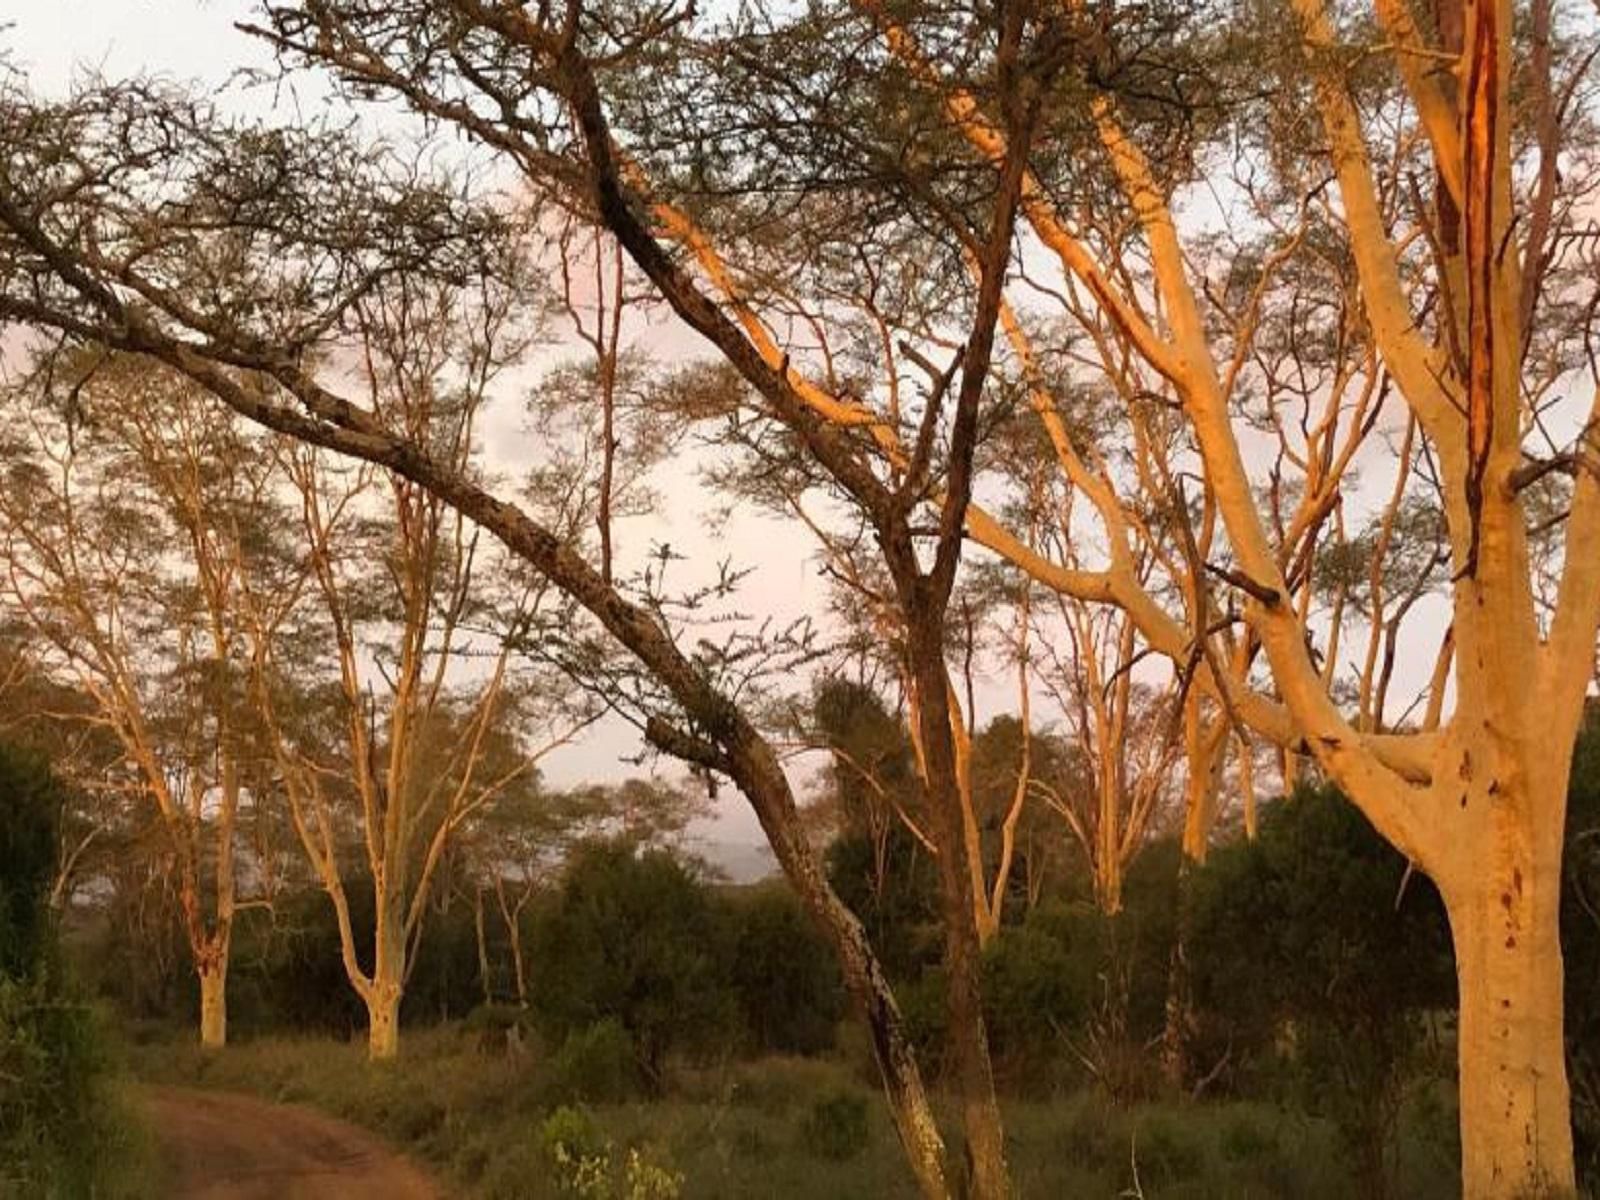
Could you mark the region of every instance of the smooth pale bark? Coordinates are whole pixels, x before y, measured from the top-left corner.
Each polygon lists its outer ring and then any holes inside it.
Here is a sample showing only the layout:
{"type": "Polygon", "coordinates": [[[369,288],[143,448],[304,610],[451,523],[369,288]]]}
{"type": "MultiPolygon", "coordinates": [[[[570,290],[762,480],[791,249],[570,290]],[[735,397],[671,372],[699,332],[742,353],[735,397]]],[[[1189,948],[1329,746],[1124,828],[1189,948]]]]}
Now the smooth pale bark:
{"type": "Polygon", "coordinates": [[[226,1045],[227,1029],[226,987],[227,968],[225,959],[212,966],[202,966],[197,969],[200,992],[200,1041],[203,1048],[210,1049],[220,1049],[226,1045]]]}
{"type": "Polygon", "coordinates": [[[485,1005],[491,1005],[493,1001],[492,975],[489,962],[482,886],[474,889],[474,927],[480,985],[485,1005]]]}
{"type": "Polygon", "coordinates": [[[398,1054],[399,1032],[399,1013],[401,990],[397,983],[377,983],[365,1000],[369,1018],[368,1047],[369,1060],[376,1062],[394,1060],[398,1054]]]}
{"type": "Polygon", "coordinates": [[[1475,895],[1449,908],[1460,990],[1459,1043],[1463,1193],[1468,1200],[1572,1194],[1573,1150],[1563,1032],[1563,963],[1558,937],[1556,872],[1535,884],[1542,871],[1527,873],[1501,859],[1475,895]]]}
{"type": "Polygon", "coordinates": [[[1455,953],[1459,993],[1458,1049],[1463,1186],[1465,1200],[1499,1200],[1572,1194],[1575,1184],[1569,1089],[1565,1059],[1562,956],[1559,937],[1562,835],[1570,751],[1551,746],[1548,738],[1501,739],[1493,746],[1486,721],[1475,739],[1460,745],[1455,795],[1440,814],[1452,836],[1440,838],[1434,875],[1447,908],[1455,953]]]}
{"type": "Polygon", "coordinates": [[[377,922],[373,972],[370,983],[362,992],[369,1019],[369,1060],[378,1061],[394,1059],[398,1053],[399,1031],[399,1010],[406,977],[406,924],[398,897],[380,887],[378,898],[379,918],[377,922]]]}

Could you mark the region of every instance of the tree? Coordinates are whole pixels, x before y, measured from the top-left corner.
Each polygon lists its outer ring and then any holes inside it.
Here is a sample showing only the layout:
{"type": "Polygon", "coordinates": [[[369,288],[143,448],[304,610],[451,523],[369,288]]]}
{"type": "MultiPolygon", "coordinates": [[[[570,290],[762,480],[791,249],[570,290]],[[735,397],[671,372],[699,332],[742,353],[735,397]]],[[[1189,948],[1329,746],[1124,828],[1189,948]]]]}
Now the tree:
{"type": "Polygon", "coordinates": [[[791,892],[778,883],[763,883],[729,899],[733,928],[729,978],[755,1046],[765,1052],[812,1055],[833,1047],[836,1027],[845,1012],[845,999],[836,965],[791,892]]]}
{"type": "Polygon", "coordinates": [[[1073,767],[1062,779],[1040,781],[1051,805],[1069,826],[1089,865],[1097,905],[1110,916],[1121,910],[1122,881],[1129,861],[1139,852],[1167,797],[1180,749],[1178,713],[1173,688],[1161,697],[1133,679],[1137,648],[1132,623],[1114,611],[1096,610],[1063,599],[1061,607],[1071,658],[1056,657],[1046,683],[1065,717],[1073,767]]]}
{"type": "MultiPolygon", "coordinates": [[[[536,707],[508,676],[513,637],[533,622],[549,589],[508,586],[491,595],[494,565],[479,558],[477,531],[432,492],[397,474],[340,466],[312,449],[289,445],[279,449],[285,475],[298,495],[303,525],[304,586],[318,604],[314,625],[295,628],[267,609],[253,609],[250,630],[254,697],[262,712],[267,746],[284,783],[300,841],[336,912],[345,971],[369,1013],[369,1051],[375,1060],[397,1054],[399,1007],[423,931],[434,878],[457,832],[593,718],[563,711],[563,694],[546,679],[536,707]],[[360,963],[340,857],[345,825],[357,830],[374,894],[371,965],[360,963]],[[307,714],[286,709],[283,701],[306,688],[297,677],[308,668],[327,670],[328,706],[307,714]],[[307,657],[303,641],[307,629],[324,635],[332,653],[307,657]],[[476,660],[488,665],[473,678],[466,669],[476,660]],[[330,740],[324,719],[341,733],[330,740]]],[[[500,284],[485,283],[476,308],[452,292],[404,279],[370,293],[356,309],[363,382],[387,420],[464,472],[473,452],[473,422],[484,390],[516,353],[515,267],[500,284]]]]}
{"type": "Polygon", "coordinates": [[[702,1050],[714,1044],[736,1016],[727,984],[729,933],[706,885],[666,851],[639,851],[627,842],[592,843],[576,852],[549,909],[535,922],[532,948],[543,969],[533,984],[534,1009],[555,1037],[578,1033],[609,1018],[619,1021],[631,1037],[645,1078],[659,1090],[668,1053],[676,1049],[702,1050]]]}
{"type": "Polygon", "coordinates": [[[67,378],[34,377],[14,391],[10,481],[1,509],[9,611],[30,631],[43,670],[81,691],[93,707],[63,709],[60,719],[110,731],[128,771],[161,819],[192,963],[200,984],[201,1044],[217,1048],[226,1041],[226,982],[236,898],[237,829],[242,806],[252,800],[241,684],[244,643],[238,598],[248,586],[273,596],[281,565],[270,532],[277,511],[248,439],[179,375],[116,356],[64,364],[67,378]],[[49,393],[58,381],[69,388],[65,396],[49,393]]]}
{"type": "MultiPolygon", "coordinates": [[[[85,202],[103,217],[103,194],[61,184],[81,176],[85,149],[122,157],[133,142],[147,142],[159,163],[179,171],[189,204],[165,209],[159,246],[137,233],[115,253],[160,257],[178,280],[208,271],[220,254],[252,284],[266,261],[305,280],[301,289],[259,288],[279,300],[264,310],[210,308],[210,318],[190,310],[175,291],[146,279],[141,290],[182,327],[186,310],[234,344],[239,354],[201,355],[161,322],[138,317],[113,293],[72,269],[70,282],[29,247],[58,244],[52,199],[33,216],[7,201],[5,275],[9,287],[34,279],[52,296],[42,305],[7,292],[6,316],[48,326],[66,320],[75,333],[176,365],[235,411],[277,432],[391,469],[446,500],[573,600],[648,673],[681,721],[692,720],[701,736],[691,736],[664,711],[651,712],[645,731],[652,744],[701,768],[726,772],[751,803],[782,867],[838,954],[848,987],[869,1029],[896,1125],[923,1191],[945,1196],[943,1145],[892,994],[859,924],[831,890],[802,832],[794,797],[775,751],[707,667],[680,649],[654,607],[606,583],[573,540],[453,470],[317,379],[295,349],[327,339],[366,282],[402,268],[427,275],[449,272],[499,225],[459,205],[451,188],[409,186],[383,155],[359,152],[337,137],[300,131],[238,132],[213,140],[216,123],[156,89],[132,87],[83,96],[39,122],[25,116],[30,105],[7,102],[7,180],[43,179],[54,202],[85,202]],[[264,179],[236,171],[244,143],[263,150],[264,179]],[[349,267],[344,273],[306,275],[306,266],[329,252],[349,267]],[[88,136],[108,117],[122,130],[109,141],[88,136]],[[179,160],[162,155],[178,148],[168,133],[187,128],[179,160]],[[333,234],[319,223],[336,210],[341,220],[333,234]],[[240,362],[254,362],[259,373],[240,379],[240,362]],[[217,221],[218,201],[237,219],[217,221]],[[274,320],[269,330],[255,323],[264,311],[274,320]],[[54,148],[75,147],[65,158],[54,148]]],[[[118,185],[135,210],[151,202],[151,176],[136,171],[118,185]]]]}

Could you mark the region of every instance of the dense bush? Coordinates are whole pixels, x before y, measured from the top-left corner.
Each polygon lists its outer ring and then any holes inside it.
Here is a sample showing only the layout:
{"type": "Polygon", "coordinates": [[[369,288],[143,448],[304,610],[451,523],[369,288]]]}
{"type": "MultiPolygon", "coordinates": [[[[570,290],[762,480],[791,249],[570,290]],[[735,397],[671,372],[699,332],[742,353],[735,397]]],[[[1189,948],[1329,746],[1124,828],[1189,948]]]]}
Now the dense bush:
{"type": "Polygon", "coordinates": [[[1088,888],[1072,877],[1016,924],[1005,927],[986,952],[984,979],[985,1008],[996,1065],[1002,1079],[1013,1089],[1032,1092],[1093,1081],[1122,1101],[1151,1092],[1157,1068],[1149,1047],[1161,1032],[1172,937],[1177,863],[1176,843],[1166,840],[1152,844],[1134,863],[1125,880],[1122,912],[1108,916],[1091,903],[1088,888]]]}
{"type": "Polygon", "coordinates": [[[830,883],[842,900],[862,921],[871,942],[892,980],[913,979],[940,960],[942,952],[935,864],[906,830],[897,825],[891,827],[880,850],[868,837],[851,833],[835,839],[826,850],[825,867],[830,883]]]}
{"type": "Polygon", "coordinates": [[[1394,1130],[1406,1083],[1417,1077],[1428,1014],[1454,1003],[1454,975],[1443,907],[1433,886],[1378,836],[1364,817],[1335,790],[1304,790],[1267,811],[1257,841],[1220,847],[1196,878],[1190,956],[1203,1024],[1260,1083],[1277,1067],[1284,1068],[1307,1109],[1331,1117],[1362,1164],[1368,1191],[1378,1196],[1393,1177],[1394,1130]]]}
{"type": "Polygon", "coordinates": [[[792,891],[776,882],[763,884],[729,899],[734,927],[731,982],[755,1050],[813,1055],[833,1047],[837,1023],[845,1012],[846,1000],[833,951],[817,932],[792,891]]]}
{"type": "Polygon", "coordinates": [[[43,760],[0,744],[0,1082],[0,1195],[75,1199],[108,1194],[109,1187],[133,1191],[127,1180],[117,1181],[135,1144],[107,1083],[106,1063],[93,1013],[63,982],[48,901],[55,870],[55,830],[64,794],[43,760]]]}
{"type": "Polygon", "coordinates": [[[547,1095],[557,1102],[615,1102],[638,1095],[641,1083],[640,1065],[632,1037],[616,1018],[608,1018],[593,1025],[571,1031],[549,1062],[547,1095]]]}
{"type": "Polygon", "coordinates": [[[56,853],[56,826],[62,805],[62,793],[44,761],[33,755],[0,744],[0,863],[5,868],[0,871],[0,975],[15,979],[29,975],[49,956],[51,941],[48,896],[53,881],[56,853]]]}
{"type": "Polygon", "coordinates": [[[729,948],[727,922],[708,889],[683,863],[664,851],[639,851],[622,841],[584,845],[569,863],[559,889],[534,919],[529,958],[537,964],[532,997],[535,1012],[546,1034],[556,1041],[613,1017],[634,1041],[641,1065],[652,1086],[660,1087],[667,1053],[727,1045],[727,1031],[738,1023],[733,996],[727,985],[729,948]]]}

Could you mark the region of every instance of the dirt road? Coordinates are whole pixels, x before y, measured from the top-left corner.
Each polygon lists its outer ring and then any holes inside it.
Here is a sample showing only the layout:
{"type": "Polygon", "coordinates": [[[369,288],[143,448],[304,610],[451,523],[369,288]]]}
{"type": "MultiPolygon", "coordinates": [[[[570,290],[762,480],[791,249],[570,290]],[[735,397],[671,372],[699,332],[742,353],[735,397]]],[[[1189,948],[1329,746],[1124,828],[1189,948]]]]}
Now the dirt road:
{"type": "Polygon", "coordinates": [[[172,1170],[173,1200],[443,1200],[441,1191],[403,1157],[368,1133],[306,1109],[274,1104],[231,1093],[152,1087],[143,1092],[153,1131],[172,1170]]]}

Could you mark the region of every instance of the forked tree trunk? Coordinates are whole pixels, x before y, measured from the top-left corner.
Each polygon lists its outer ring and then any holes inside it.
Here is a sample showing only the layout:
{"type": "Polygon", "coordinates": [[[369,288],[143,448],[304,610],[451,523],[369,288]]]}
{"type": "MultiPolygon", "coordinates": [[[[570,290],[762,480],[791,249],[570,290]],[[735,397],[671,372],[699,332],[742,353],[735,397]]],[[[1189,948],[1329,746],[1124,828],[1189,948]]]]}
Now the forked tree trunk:
{"type": "Polygon", "coordinates": [[[1457,864],[1440,883],[1450,922],[1459,988],[1458,1054],[1464,1200],[1521,1200],[1574,1195],[1575,1183],[1569,1088],[1565,1062],[1562,955],[1559,940],[1560,830],[1518,828],[1514,813],[1531,809],[1518,798],[1474,788],[1469,799],[1503,801],[1507,811],[1475,826],[1476,836],[1458,842],[1457,864]]]}

